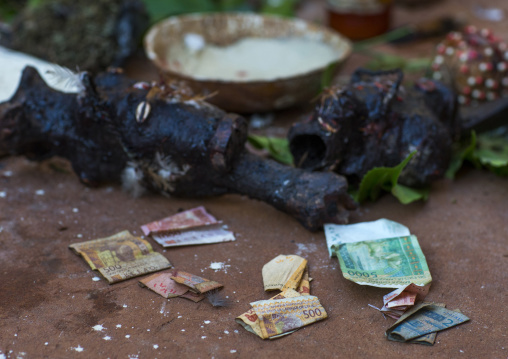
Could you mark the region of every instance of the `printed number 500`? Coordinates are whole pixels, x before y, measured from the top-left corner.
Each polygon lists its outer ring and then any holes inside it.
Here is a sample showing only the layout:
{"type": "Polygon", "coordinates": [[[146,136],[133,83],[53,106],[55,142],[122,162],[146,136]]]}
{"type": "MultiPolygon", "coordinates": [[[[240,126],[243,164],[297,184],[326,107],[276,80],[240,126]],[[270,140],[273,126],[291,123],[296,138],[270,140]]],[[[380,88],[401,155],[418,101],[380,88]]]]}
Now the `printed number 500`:
{"type": "Polygon", "coordinates": [[[312,309],[307,311],[308,310],[303,310],[303,314],[306,316],[303,318],[308,319],[309,317],[313,317],[311,318],[318,316],[319,318],[322,314],[321,310],[317,308],[316,309],[312,309]]]}

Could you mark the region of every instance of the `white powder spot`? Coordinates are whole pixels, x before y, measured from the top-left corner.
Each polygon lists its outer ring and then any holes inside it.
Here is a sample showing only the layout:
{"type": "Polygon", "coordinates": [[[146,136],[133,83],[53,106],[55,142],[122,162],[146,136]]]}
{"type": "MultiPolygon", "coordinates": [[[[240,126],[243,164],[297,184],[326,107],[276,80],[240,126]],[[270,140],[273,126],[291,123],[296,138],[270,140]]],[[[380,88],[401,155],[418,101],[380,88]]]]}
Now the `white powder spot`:
{"type": "Polygon", "coordinates": [[[45,191],[41,189],[37,190],[35,192],[36,195],[40,195],[41,196],[45,194],[45,191]]]}
{"type": "Polygon", "coordinates": [[[148,332],[150,332],[150,329],[147,329],[148,332]]]}
{"type": "Polygon", "coordinates": [[[212,262],[209,268],[214,270],[216,272],[222,270],[226,273],[227,273],[227,268],[231,267],[231,266],[226,264],[223,262],[212,262]]]}
{"type": "Polygon", "coordinates": [[[16,337],[19,335],[16,333],[13,335],[16,337]]]}
{"type": "Polygon", "coordinates": [[[180,330],[183,332],[185,332],[185,329],[180,330]]]}
{"type": "Polygon", "coordinates": [[[107,336],[103,337],[103,341],[104,340],[108,341],[112,339],[111,338],[110,336],[107,336]]]}
{"type": "Polygon", "coordinates": [[[156,344],[154,344],[153,347],[154,349],[158,349],[160,347],[156,344]]]}
{"type": "Polygon", "coordinates": [[[116,328],[120,328],[123,326],[121,324],[117,324],[116,327],[116,328]]]}
{"type": "Polygon", "coordinates": [[[81,234],[77,234],[76,236],[77,238],[81,238],[84,236],[81,234]]]}
{"type": "Polygon", "coordinates": [[[205,320],[204,322],[205,324],[209,324],[212,322],[208,320],[205,320]]]}
{"type": "Polygon", "coordinates": [[[4,171],[3,175],[6,177],[11,177],[13,174],[13,172],[11,171],[4,171]]]}
{"type": "Polygon", "coordinates": [[[182,316],[180,315],[176,318],[182,318],[182,316]]]}
{"type": "Polygon", "coordinates": [[[164,301],[160,310],[160,314],[164,314],[166,305],[166,301],[164,301]]]}
{"type": "Polygon", "coordinates": [[[72,212],[77,213],[79,212],[79,209],[78,208],[74,208],[73,207],[72,212]]]}
{"type": "Polygon", "coordinates": [[[233,349],[229,351],[231,352],[229,353],[233,353],[232,354],[237,352],[237,351],[233,349]]]}
{"type": "Polygon", "coordinates": [[[206,339],[206,336],[201,336],[201,339],[206,339]]]}
{"type": "Polygon", "coordinates": [[[100,332],[105,329],[108,329],[104,327],[100,324],[98,324],[92,327],[95,331],[99,331],[100,332]]]}
{"type": "Polygon", "coordinates": [[[100,277],[95,276],[95,277],[92,278],[93,281],[100,281],[100,277]]]}
{"type": "Polygon", "coordinates": [[[50,343],[47,342],[45,342],[44,345],[46,346],[50,343]]]}
{"type": "Polygon", "coordinates": [[[78,352],[83,352],[84,348],[83,348],[79,345],[76,347],[71,347],[71,350],[74,350],[78,352]]]}
{"type": "Polygon", "coordinates": [[[224,331],[225,334],[229,334],[229,331],[227,330],[224,331]]]}
{"type": "Polygon", "coordinates": [[[238,330],[234,330],[234,333],[238,334],[240,332],[238,330]]]}
{"type": "Polygon", "coordinates": [[[5,198],[6,196],[6,192],[4,191],[0,191],[0,198],[5,198]]]}
{"type": "Polygon", "coordinates": [[[125,338],[130,338],[130,335],[125,335],[125,338]]]}
{"type": "Polygon", "coordinates": [[[297,255],[305,255],[309,253],[315,252],[318,248],[316,244],[314,243],[306,243],[308,244],[300,243],[296,243],[296,244],[298,248],[296,252],[294,253],[297,255]]]}
{"type": "Polygon", "coordinates": [[[122,307],[124,308],[126,308],[129,307],[125,304],[124,303],[122,307]]]}

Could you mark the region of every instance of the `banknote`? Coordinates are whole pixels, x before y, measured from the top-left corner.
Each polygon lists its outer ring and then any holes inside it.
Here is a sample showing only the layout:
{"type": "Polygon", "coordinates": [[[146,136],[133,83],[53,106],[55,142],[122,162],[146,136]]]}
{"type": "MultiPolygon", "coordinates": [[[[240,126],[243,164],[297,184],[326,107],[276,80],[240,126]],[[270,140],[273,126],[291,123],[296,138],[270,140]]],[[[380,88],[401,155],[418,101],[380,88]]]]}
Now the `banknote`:
{"type": "Polygon", "coordinates": [[[201,294],[195,293],[189,290],[190,291],[188,291],[180,296],[182,298],[188,299],[194,302],[198,302],[204,299],[205,299],[205,295],[201,294]]]}
{"type": "Polygon", "coordinates": [[[299,285],[297,289],[297,292],[301,295],[310,295],[310,284],[311,278],[309,277],[309,273],[308,266],[306,266],[299,285]]]}
{"type": "Polygon", "coordinates": [[[263,282],[265,291],[276,290],[297,289],[301,282],[305,270],[307,266],[307,260],[297,255],[279,255],[263,266],[262,271],[263,282]]]}
{"type": "Polygon", "coordinates": [[[196,245],[216,243],[224,242],[235,241],[235,237],[233,233],[222,228],[220,224],[216,225],[210,225],[205,227],[195,228],[184,230],[177,230],[170,232],[153,233],[152,236],[155,241],[165,247],[170,247],[192,245],[196,245]]]}
{"type": "Polygon", "coordinates": [[[428,293],[430,288],[430,284],[423,286],[419,286],[413,283],[406,286],[403,286],[389,293],[383,297],[383,302],[386,306],[388,303],[400,300],[401,298],[410,294],[415,297],[415,301],[423,301],[428,293]]]}
{"type": "Polygon", "coordinates": [[[188,287],[197,293],[202,294],[212,290],[218,289],[224,286],[216,281],[212,281],[180,270],[175,270],[172,274],[171,279],[188,287]]]}
{"type": "MultiPolygon", "coordinates": [[[[259,319],[254,309],[250,309],[250,310],[244,313],[236,318],[236,322],[243,326],[246,330],[263,338],[259,319]]],[[[290,289],[285,290],[287,291],[282,292],[271,298],[268,300],[277,300],[287,298],[292,298],[301,296],[300,292],[290,289]]],[[[290,335],[290,332],[286,333],[290,335]]]]}
{"type": "Polygon", "coordinates": [[[202,206],[181,212],[163,219],[146,224],[140,227],[146,236],[156,233],[176,231],[185,229],[205,226],[218,223],[215,217],[209,214],[203,206],[202,206]]]}
{"type": "Polygon", "coordinates": [[[336,255],[336,253],[332,248],[332,246],[344,243],[353,243],[361,241],[408,236],[411,234],[408,228],[401,224],[387,219],[379,219],[379,220],[354,224],[345,225],[329,224],[325,224],[324,227],[328,250],[331,257],[336,255]]]}
{"type": "Polygon", "coordinates": [[[150,243],[138,237],[133,236],[129,231],[123,231],[112,236],[85,242],[75,243],[69,246],[75,253],[82,256],[88,263],[93,270],[97,270],[107,279],[109,283],[114,283],[138,276],[164,269],[171,268],[170,262],[161,254],[153,251],[150,243]]]}
{"type": "Polygon", "coordinates": [[[413,283],[420,286],[430,283],[432,279],[425,257],[415,235],[409,236],[352,242],[337,244],[331,246],[339,258],[341,270],[345,278],[358,284],[390,288],[398,288],[413,283]]]}
{"type": "MultiPolygon", "coordinates": [[[[407,341],[407,343],[416,344],[428,345],[429,346],[433,345],[437,336],[437,332],[433,332],[426,334],[416,338],[409,341],[407,341]]],[[[442,307],[446,307],[446,305],[442,303],[434,303],[434,305],[442,307]]]]}
{"type": "Polygon", "coordinates": [[[302,327],[327,318],[327,314],[317,297],[308,295],[291,298],[287,298],[276,300],[263,300],[251,303],[253,309],[259,319],[259,323],[261,331],[261,337],[264,339],[276,336],[293,331],[302,327]]]}
{"type": "Polygon", "coordinates": [[[170,277],[174,274],[171,272],[164,272],[162,273],[157,273],[150,276],[142,279],[139,281],[140,285],[148,288],[157,293],[165,298],[171,298],[178,297],[185,294],[189,291],[188,287],[182,284],[176,282],[170,277]]]}
{"type": "Polygon", "coordinates": [[[395,323],[386,331],[386,335],[389,340],[404,342],[410,342],[427,335],[433,333],[461,324],[470,319],[459,311],[454,311],[447,309],[442,305],[437,305],[434,303],[419,303],[408,311],[395,323]]]}

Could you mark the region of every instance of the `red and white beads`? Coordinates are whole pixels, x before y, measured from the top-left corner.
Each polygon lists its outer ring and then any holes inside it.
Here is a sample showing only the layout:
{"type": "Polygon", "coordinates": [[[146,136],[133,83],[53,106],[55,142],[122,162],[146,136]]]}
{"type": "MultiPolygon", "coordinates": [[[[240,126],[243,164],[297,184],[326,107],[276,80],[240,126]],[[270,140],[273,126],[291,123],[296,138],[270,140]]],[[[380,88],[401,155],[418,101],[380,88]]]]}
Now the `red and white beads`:
{"type": "Polygon", "coordinates": [[[466,105],[483,101],[493,101],[508,91],[508,44],[498,38],[488,29],[478,29],[474,26],[468,26],[461,32],[450,32],[446,37],[436,48],[436,55],[431,66],[433,79],[453,81],[448,84],[459,91],[458,100],[461,105],[466,105]]]}

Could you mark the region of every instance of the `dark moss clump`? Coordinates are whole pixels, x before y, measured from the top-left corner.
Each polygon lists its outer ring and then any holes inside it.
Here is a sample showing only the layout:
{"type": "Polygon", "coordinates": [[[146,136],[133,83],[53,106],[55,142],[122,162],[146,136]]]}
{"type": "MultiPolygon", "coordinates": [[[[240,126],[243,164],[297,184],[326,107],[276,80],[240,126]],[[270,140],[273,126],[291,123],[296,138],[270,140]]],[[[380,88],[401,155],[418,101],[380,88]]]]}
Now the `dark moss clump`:
{"type": "Polygon", "coordinates": [[[77,67],[83,70],[97,71],[112,66],[121,66],[125,59],[134,52],[140,43],[140,38],[147,26],[148,20],[143,2],[139,0],[53,0],[43,1],[38,5],[26,7],[22,13],[16,17],[12,24],[12,33],[7,45],[11,48],[31,54],[73,69],[77,67]]]}

